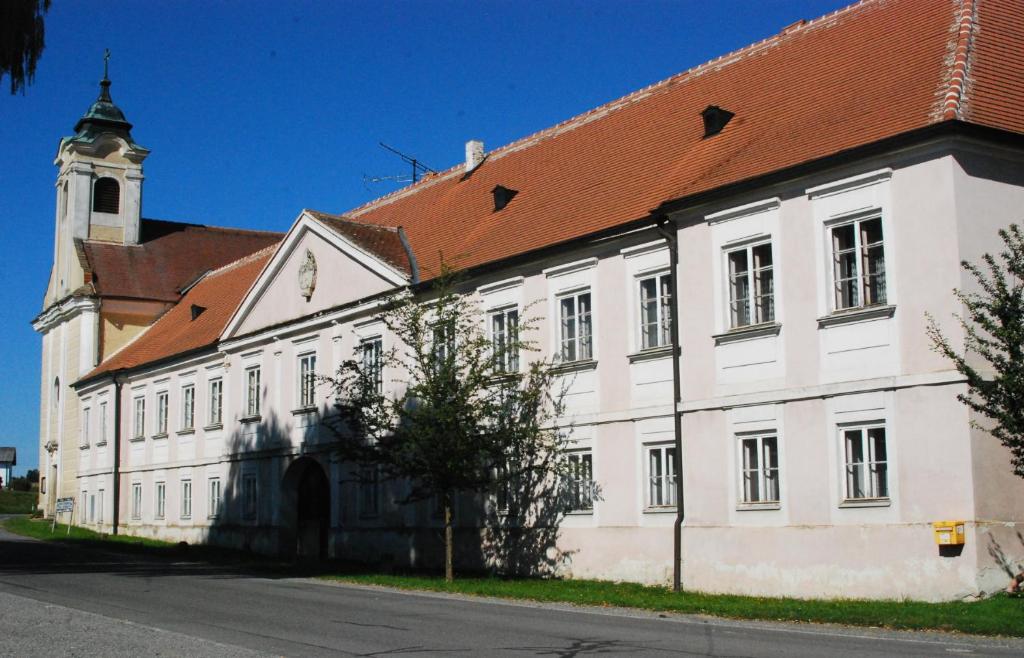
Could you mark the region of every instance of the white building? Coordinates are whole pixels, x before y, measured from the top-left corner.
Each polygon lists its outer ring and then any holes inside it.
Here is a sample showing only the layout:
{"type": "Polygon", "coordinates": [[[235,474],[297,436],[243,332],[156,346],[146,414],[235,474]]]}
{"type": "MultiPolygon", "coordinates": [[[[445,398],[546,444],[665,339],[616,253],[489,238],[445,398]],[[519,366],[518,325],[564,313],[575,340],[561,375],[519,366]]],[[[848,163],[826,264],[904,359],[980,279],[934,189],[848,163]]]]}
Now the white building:
{"type": "MultiPolygon", "coordinates": [[[[567,361],[575,458],[601,495],[580,502],[560,526],[561,570],[573,576],[664,582],[672,577],[674,522],[681,519],[683,584],[692,589],[755,594],[947,599],[994,591],[1023,560],[1024,489],[999,442],[971,426],[972,415],[955,397],[966,389],[960,376],[928,346],[925,313],[958,341],[954,288],[972,286],[958,264],[998,248],[997,229],[1019,220],[1024,198],[1024,43],[1010,3],[949,0],[869,0],[804,24],[486,154],[471,141],[465,163],[339,216],[303,210],[284,236],[198,229],[237,250],[165,300],[146,290],[131,338],[110,344],[122,299],[88,288],[86,263],[113,263],[137,239],[138,208],[125,196],[125,222],[96,214],[104,165],[117,162],[129,192],[146,153],[116,124],[97,123],[93,151],[62,141],[60,180],[81,169],[79,187],[58,185],[57,285],[36,325],[44,336],[41,464],[61,491],[80,495],[88,524],[140,535],[231,544],[271,553],[315,553],[420,566],[438,563],[437,520],[429,504],[399,508],[389,487],[349,483],[318,419],[331,407],[325,391],[308,388],[305,373],[332,370],[343,359],[392,340],[379,321],[379,301],[404,286],[428,286],[443,253],[459,259],[487,313],[500,316],[540,300],[540,348],[567,361]],[[962,521],[966,543],[939,548],[932,523],[962,521]],[[680,439],[684,505],[676,505],[674,466],[680,439]],[[671,313],[678,313],[680,344],[675,358],[666,329],[671,313]],[[670,286],[671,244],[678,244],[678,283],[670,286]],[[673,370],[679,375],[680,398],[673,401],[673,370]]],[[[464,537],[476,533],[474,507],[466,503],[458,518],[464,537]]]]}

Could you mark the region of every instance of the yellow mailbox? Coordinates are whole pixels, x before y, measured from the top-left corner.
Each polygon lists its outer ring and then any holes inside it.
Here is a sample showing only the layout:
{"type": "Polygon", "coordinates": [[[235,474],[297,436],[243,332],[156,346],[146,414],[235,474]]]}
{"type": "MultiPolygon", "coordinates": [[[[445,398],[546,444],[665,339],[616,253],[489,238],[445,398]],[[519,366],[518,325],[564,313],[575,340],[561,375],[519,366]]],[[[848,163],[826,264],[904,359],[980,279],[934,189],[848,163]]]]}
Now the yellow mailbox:
{"type": "Polygon", "coordinates": [[[936,545],[961,545],[965,544],[965,521],[938,521],[933,523],[933,528],[936,545]]]}

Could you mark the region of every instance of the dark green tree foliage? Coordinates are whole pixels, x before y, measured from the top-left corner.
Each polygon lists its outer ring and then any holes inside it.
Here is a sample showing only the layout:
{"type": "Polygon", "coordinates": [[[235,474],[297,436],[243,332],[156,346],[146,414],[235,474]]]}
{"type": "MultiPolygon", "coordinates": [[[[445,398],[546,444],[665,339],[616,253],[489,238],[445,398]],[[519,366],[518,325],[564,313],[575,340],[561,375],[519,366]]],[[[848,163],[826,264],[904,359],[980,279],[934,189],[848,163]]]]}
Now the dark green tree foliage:
{"type": "Polygon", "coordinates": [[[951,360],[959,372],[967,378],[968,392],[957,397],[969,408],[993,421],[991,427],[975,426],[989,432],[1011,451],[1013,471],[1017,475],[1024,478],[1024,235],[1016,224],[998,232],[1006,248],[996,257],[988,253],[983,256],[983,268],[965,261],[960,265],[974,277],[980,291],[970,293],[955,289],[954,294],[964,304],[965,316],[957,316],[964,331],[964,354],[958,353],[939,329],[934,319],[929,317],[928,333],[937,351],[951,360]]]}
{"type": "MultiPolygon", "coordinates": [[[[407,292],[391,298],[381,319],[398,346],[381,354],[381,365],[390,380],[379,386],[381,374],[369,361],[358,358],[343,362],[334,377],[325,378],[336,396],[336,413],[325,418],[325,424],[335,434],[340,456],[353,464],[377,469],[381,479],[408,482],[409,494],[403,503],[438,497],[444,509],[446,579],[453,578],[453,499],[460,494],[506,495],[513,490],[517,500],[531,499],[536,505],[564,479],[566,428],[557,426],[563,398],[550,362],[539,358],[524,367],[509,369],[507,355],[538,351],[525,337],[533,330],[533,320],[521,320],[516,328],[508,330],[503,345],[493,345],[485,327],[484,316],[474,300],[457,292],[457,274],[446,268],[430,292],[421,300],[407,292]]],[[[526,520],[540,518],[540,514],[518,515],[526,520]]]]}
{"type": "Polygon", "coordinates": [[[50,9],[51,0],[3,0],[0,4],[0,82],[6,74],[10,77],[11,93],[24,92],[25,86],[32,82],[37,64],[45,46],[44,39],[44,22],[43,15],[50,9]]]}

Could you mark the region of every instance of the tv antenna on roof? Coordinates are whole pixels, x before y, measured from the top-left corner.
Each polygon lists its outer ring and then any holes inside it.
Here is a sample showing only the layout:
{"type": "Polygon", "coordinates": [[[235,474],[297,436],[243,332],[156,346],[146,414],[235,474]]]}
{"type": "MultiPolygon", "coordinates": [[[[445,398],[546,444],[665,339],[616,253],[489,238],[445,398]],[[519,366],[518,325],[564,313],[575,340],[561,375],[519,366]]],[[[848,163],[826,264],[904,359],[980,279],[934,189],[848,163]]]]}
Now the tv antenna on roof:
{"type": "Polygon", "coordinates": [[[436,173],[435,170],[427,166],[415,157],[407,155],[379,141],[380,147],[399,156],[405,162],[411,165],[411,174],[407,175],[373,176],[368,176],[364,174],[363,179],[364,183],[394,182],[401,183],[414,183],[418,181],[421,175],[428,173],[436,173]]]}

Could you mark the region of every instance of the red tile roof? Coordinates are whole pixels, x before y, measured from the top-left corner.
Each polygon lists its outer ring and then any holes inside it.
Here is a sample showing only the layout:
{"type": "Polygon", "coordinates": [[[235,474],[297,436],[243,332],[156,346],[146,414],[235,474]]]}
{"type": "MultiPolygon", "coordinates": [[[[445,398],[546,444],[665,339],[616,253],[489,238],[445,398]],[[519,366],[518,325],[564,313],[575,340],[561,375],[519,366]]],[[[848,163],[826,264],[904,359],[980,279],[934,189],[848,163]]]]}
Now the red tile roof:
{"type": "Polygon", "coordinates": [[[412,271],[409,255],[403,245],[397,228],[356,222],[342,216],[329,214],[311,210],[305,210],[309,215],[358,247],[369,252],[401,273],[407,276],[411,275],[412,271]]]}
{"type": "Polygon", "coordinates": [[[346,213],[351,219],[404,228],[427,279],[438,270],[439,254],[457,267],[469,267],[524,253],[644,218],[664,201],[683,198],[815,160],[952,118],[1024,133],[1024,3],[1020,0],[867,0],[809,22],[794,24],[778,35],[692,69],[489,153],[483,164],[467,178],[459,166],[346,213]],[[700,112],[715,104],[736,114],[720,134],[704,140],[700,112]],[[490,191],[499,184],[519,191],[506,208],[495,212],[490,191]]]}
{"type": "Polygon", "coordinates": [[[149,219],[143,219],[141,223],[140,245],[127,246],[96,241],[86,241],[82,243],[87,268],[87,281],[91,280],[97,294],[101,296],[176,302],[181,297],[180,291],[204,273],[222,266],[277,242],[283,237],[280,233],[213,227],[149,219]]]}
{"type": "Polygon", "coordinates": [[[196,350],[214,344],[225,325],[249,288],[273,253],[277,245],[275,244],[208,274],[188,291],[184,297],[155,323],[122,349],[115,353],[82,379],[88,380],[102,374],[138,366],[196,350]],[[205,309],[192,320],[192,305],[205,309]]]}
{"type": "MultiPolygon", "coordinates": [[[[404,271],[409,267],[396,232],[373,231],[360,223],[404,228],[426,279],[439,272],[439,254],[456,267],[470,267],[521,254],[647,217],[660,204],[747,180],[952,119],[1024,134],[1024,4],[1019,0],[865,0],[817,19],[792,25],[781,34],[719,58],[489,153],[483,164],[467,177],[458,166],[340,216],[311,213],[320,221],[404,271]],[[704,140],[700,113],[713,104],[736,114],[720,134],[704,140]],[[495,212],[491,191],[498,184],[519,192],[504,209],[495,212]]],[[[132,367],[214,343],[269,256],[269,249],[206,277],[144,334],[89,375],[132,367]],[[208,308],[196,321],[189,319],[192,302],[208,308]]],[[[131,278],[152,264],[121,259],[102,276],[127,280],[99,284],[132,288],[131,278]]],[[[168,296],[189,277],[183,272],[162,288],[168,296]]]]}

